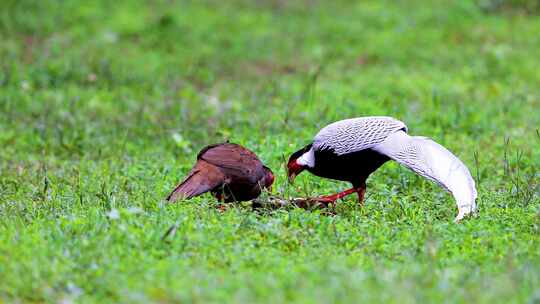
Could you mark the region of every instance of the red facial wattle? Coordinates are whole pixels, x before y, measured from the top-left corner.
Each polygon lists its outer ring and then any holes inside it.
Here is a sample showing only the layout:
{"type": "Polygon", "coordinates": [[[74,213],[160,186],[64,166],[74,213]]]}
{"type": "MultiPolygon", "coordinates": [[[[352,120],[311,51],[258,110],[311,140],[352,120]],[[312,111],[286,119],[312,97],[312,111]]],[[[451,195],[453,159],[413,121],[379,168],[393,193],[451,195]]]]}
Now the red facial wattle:
{"type": "Polygon", "coordinates": [[[299,164],[298,163],[296,160],[293,160],[289,162],[287,166],[288,168],[288,178],[290,183],[293,183],[294,180],[297,175],[304,170],[304,166],[299,164]]]}

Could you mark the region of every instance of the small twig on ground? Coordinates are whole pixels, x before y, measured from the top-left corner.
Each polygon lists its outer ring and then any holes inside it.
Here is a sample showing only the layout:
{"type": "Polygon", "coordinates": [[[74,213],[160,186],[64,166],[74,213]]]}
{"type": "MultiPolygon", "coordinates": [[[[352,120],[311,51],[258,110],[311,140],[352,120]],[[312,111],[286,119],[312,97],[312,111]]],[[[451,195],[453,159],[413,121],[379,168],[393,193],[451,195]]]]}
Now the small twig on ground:
{"type": "Polygon", "coordinates": [[[288,199],[284,198],[274,195],[269,195],[269,196],[262,198],[257,199],[252,202],[252,206],[254,209],[263,208],[274,210],[276,209],[289,208],[300,208],[308,210],[323,209],[327,208],[330,205],[325,205],[313,198],[296,198],[288,199]]]}

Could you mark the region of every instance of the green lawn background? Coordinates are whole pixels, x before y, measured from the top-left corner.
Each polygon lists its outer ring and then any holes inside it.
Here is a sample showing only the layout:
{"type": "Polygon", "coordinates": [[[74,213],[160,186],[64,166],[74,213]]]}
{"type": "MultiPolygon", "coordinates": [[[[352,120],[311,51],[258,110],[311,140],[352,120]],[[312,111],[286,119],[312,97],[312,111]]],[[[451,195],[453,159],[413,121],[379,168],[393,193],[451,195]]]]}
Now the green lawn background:
{"type": "Polygon", "coordinates": [[[201,302],[351,302],[411,303],[420,302],[466,302],[537,303],[540,299],[539,175],[540,161],[540,20],[533,1],[119,1],[6,1],[0,3],[0,302],[201,302]],[[428,136],[450,149],[468,165],[479,187],[479,215],[456,226],[452,221],[456,213],[454,200],[439,187],[390,162],[369,179],[366,206],[360,209],[353,197],[340,202],[335,217],[299,209],[253,211],[243,204],[220,214],[209,196],[168,206],[162,199],[190,168],[200,147],[228,139],[253,149],[277,174],[274,193],[285,197],[328,194],[349,186],[303,174],[292,187],[287,182],[283,159],[309,141],[319,128],[341,118],[389,114],[406,122],[411,134],[428,136]],[[173,224],[176,232],[163,241],[161,237],[173,224]]]}

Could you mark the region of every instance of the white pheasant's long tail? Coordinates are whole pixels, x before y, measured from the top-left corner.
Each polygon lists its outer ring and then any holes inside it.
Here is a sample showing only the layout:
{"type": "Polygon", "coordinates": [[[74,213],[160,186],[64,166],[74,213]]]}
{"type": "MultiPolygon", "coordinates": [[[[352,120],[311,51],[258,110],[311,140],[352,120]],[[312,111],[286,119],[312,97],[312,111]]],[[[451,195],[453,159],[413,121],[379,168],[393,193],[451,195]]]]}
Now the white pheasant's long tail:
{"type": "Polygon", "coordinates": [[[476,210],[476,204],[477,192],[475,187],[475,183],[467,167],[455,155],[439,144],[429,138],[416,136],[410,136],[402,130],[391,135],[383,142],[372,148],[380,153],[384,154],[407,167],[416,173],[437,183],[453,195],[455,199],[459,212],[455,219],[456,222],[460,220],[465,216],[476,210]]]}

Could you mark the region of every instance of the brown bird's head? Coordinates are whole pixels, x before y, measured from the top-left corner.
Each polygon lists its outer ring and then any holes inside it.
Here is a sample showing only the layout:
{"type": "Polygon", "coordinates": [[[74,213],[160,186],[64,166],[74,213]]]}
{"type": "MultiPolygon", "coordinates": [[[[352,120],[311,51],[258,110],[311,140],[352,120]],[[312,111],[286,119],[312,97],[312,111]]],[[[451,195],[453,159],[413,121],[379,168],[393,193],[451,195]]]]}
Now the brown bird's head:
{"type": "Polygon", "coordinates": [[[305,164],[303,164],[298,161],[300,157],[301,157],[307,152],[311,149],[312,145],[310,144],[293,153],[289,158],[287,166],[288,179],[290,183],[292,183],[297,175],[298,175],[308,166],[305,164]]]}
{"type": "Polygon", "coordinates": [[[263,166],[265,173],[265,174],[262,180],[262,186],[267,189],[270,190],[275,178],[271,169],[265,166],[263,166]]]}

